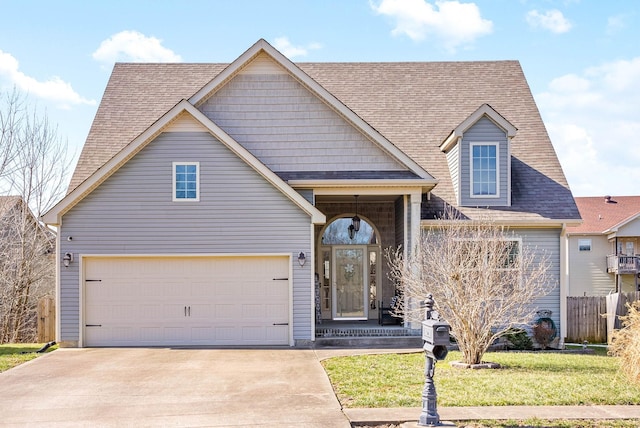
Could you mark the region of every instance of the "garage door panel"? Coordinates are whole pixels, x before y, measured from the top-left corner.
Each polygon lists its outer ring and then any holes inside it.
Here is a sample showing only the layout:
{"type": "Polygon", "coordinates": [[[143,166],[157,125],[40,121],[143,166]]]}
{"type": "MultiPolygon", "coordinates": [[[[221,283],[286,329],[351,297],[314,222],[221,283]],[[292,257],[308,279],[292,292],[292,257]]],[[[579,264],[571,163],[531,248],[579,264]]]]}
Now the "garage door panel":
{"type": "Polygon", "coordinates": [[[163,342],[163,329],[159,327],[154,327],[144,326],[140,328],[140,341],[144,344],[154,344],[158,343],[158,344],[163,342]]]}
{"type": "Polygon", "coordinates": [[[289,269],[289,257],[246,257],[157,258],[87,258],[85,265],[85,277],[100,281],[85,283],[84,319],[86,325],[98,325],[102,327],[85,327],[85,345],[90,346],[231,345],[285,345],[289,343],[289,295],[289,281],[273,281],[273,278],[287,278],[289,269]]]}

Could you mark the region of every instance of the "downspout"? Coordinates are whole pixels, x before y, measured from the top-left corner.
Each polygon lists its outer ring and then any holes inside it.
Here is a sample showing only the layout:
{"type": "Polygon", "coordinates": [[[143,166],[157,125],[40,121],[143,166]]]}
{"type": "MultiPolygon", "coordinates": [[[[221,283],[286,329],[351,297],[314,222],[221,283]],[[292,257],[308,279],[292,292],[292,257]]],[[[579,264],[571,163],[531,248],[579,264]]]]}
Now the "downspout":
{"type": "Polygon", "coordinates": [[[615,284],[616,293],[620,293],[619,276],[619,260],[620,262],[618,251],[618,240],[617,233],[615,239],[614,253],[616,260],[615,282],[615,284]]]}
{"type": "Polygon", "coordinates": [[[569,265],[568,260],[568,247],[567,243],[568,237],[566,234],[566,223],[562,223],[562,226],[560,234],[560,309],[560,338],[559,348],[564,350],[564,341],[567,335],[567,298],[569,293],[570,281],[568,269],[569,265]]]}

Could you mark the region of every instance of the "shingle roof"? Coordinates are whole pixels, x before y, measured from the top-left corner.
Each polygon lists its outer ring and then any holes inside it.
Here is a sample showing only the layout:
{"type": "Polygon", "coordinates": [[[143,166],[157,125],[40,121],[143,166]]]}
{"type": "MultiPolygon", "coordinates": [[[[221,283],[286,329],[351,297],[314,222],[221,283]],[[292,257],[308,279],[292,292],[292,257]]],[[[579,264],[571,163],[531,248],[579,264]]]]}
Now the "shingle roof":
{"type": "Polygon", "coordinates": [[[618,225],[632,219],[640,214],[640,196],[615,196],[604,197],[576,197],[575,200],[583,220],[583,223],[579,226],[567,228],[567,233],[574,234],[584,234],[603,233],[618,225]]]}
{"type": "MultiPolygon", "coordinates": [[[[429,218],[432,212],[441,212],[445,202],[455,204],[454,192],[446,159],[439,146],[452,130],[483,104],[487,103],[517,128],[518,132],[512,143],[512,206],[505,209],[460,209],[466,216],[489,215],[499,219],[578,219],[579,215],[558,160],[518,61],[475,62],[350,63],[300,63],[296,65],[389,140],[417,162],[440,182],[434,190],[432,200],[423,213],[423,218],[429,218]]],[[[228,64],[130,64],[118,63],[114,68],[69,187],[70,192],[109,159],[179,101],[190,97],[225,68],[228,64]]]]}

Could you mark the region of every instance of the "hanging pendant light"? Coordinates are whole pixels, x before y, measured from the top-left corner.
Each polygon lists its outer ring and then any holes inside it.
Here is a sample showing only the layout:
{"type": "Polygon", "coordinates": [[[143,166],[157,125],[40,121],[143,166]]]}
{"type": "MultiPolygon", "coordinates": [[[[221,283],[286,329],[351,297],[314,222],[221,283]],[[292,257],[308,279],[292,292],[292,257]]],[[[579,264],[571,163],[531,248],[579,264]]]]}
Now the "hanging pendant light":
{"type": "Polygon", "coordinates": [[[358,196],[360,195],[355,195],[355,204],[356,204],[354,217],[352,219],[352,225],[355,232],[358,232],[360,228],[361,218],[357,215],[358,211],[358,196]]]}
{"type": "Polygon", "coordinates": [[[348,231],[349,239],[353,239],[355,235],[355,228],[353,224],[351,224],[350,226],[349,224],[348,231]]]}

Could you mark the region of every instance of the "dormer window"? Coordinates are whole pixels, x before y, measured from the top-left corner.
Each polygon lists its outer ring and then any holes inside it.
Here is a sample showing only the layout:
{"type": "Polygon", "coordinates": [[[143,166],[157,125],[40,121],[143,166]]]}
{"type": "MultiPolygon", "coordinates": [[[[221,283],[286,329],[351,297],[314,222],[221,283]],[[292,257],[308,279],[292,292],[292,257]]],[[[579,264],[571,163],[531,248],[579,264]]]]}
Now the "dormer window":
{"type": "Polygon", "coordinates": [[[470,163],[471,169],[470,173],[471,181],[471,192],[470,197],[474,198],[493,197],[499,197],[499,185],[498,180],[499,174],[498,143],[470,143],[470,163]]]}
{"type": "Polygon", "coordinates": [[[487,104],[483,104],[473,113],[460,123],[442,143],[440,148],[446,155],[452,181],[453,188],[459,206],[468,207],[486,207],[511,206],[511,139],[515,136],[517,129],[505,118],[487,104]]]}

